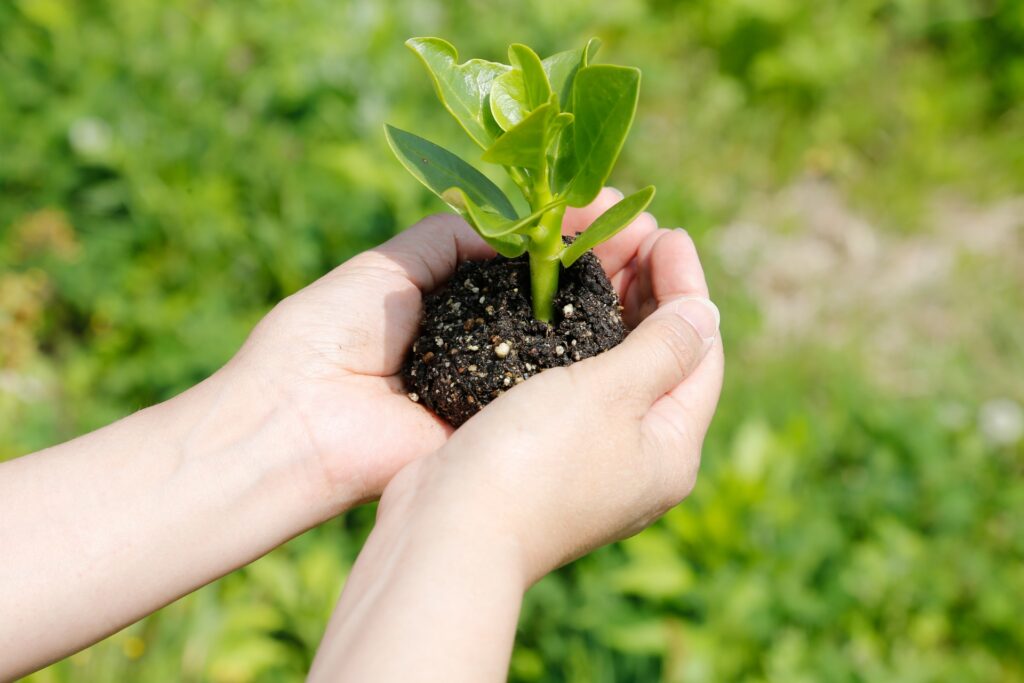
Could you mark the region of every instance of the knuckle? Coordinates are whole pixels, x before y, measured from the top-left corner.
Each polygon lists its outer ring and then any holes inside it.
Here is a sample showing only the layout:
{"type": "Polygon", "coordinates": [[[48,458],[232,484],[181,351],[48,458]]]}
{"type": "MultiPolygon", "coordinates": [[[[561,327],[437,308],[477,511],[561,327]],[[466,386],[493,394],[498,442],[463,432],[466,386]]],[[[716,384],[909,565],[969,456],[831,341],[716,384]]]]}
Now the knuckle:
{"type": "Polygon", "coordinates": [[[658,222],[655,216],[650,211],[644,211],[632,222],[635,224],[645,224],[648,226],[656,229],[658,226],[658,222]]]}
{"type": "Polygon", "coordinates": [[[412,227],[420,227],[434,231],[444,230],[450,227],[457,225],[461,222],[465,222],[460,217],[452,213],[438,212],[427,215],[420,220],[412,227]]]}
{"type": "Polygon", "coordinates": [[[701,342],[698,338],[697,333],[684,322],[665,319],[652,321],[652,332],[660,341],[660,349],[670,360],[675,368],[683,375],[687,374],[697,361],[701,342]]]}
{"type": "Polygon", "coordinates": [[[367,273],[372,273],[384,271],[391,273],[396,272],[396,265],[393,257],[381,251],[382,246],[357,254],[333,271],[339,275],[367,273]]]}

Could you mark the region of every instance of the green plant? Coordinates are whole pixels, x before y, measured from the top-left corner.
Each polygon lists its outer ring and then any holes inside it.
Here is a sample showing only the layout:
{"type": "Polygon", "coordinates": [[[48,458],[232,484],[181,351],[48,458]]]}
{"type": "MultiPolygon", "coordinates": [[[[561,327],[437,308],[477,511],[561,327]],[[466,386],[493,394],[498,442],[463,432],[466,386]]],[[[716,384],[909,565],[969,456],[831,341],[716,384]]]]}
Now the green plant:
{"type": "Polygon", "coordinates": [[[387,140],[399,160],[418,180],[458,211],[497,252],[509,258],[529,253],[533,316],[549,323],[561,267],[568,267],[588,250],[613,236],[643,211],[655,195],[651,185],[613,205],[568,247],[562,242],[561,225],[566,206],[581,207],[593,201],[610,175],[635,116],[641,74],[637,68],[590,63],[600,44],[596,38],[580,49],[560,52],[543,60],[526,45],[514,44],[509,47],[509,65],[477,59],[458,64],[458,53],[450,43],[438,38],[412,38],[405,44],[419,56],[430,74],[440,101],[483,150],[482,161],[502,166],[529,203],[529,211],[521,217],[502,190],[477,169],[453,153],[414,134],[386,125],[387,140]]]}

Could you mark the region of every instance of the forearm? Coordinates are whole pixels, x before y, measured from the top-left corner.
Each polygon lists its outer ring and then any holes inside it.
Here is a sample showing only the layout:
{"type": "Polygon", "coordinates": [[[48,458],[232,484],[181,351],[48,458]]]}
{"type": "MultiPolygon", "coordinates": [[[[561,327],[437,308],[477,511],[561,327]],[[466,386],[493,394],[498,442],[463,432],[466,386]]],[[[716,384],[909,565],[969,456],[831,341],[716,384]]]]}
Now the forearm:
{"type": "Polygon", "coordinates": [[[223,372],[173,400],[135,414],[119,422],[68,443],[0,465],[0,612],[0,679],[20,675],[100,639],[190,591],[255,558],[329,514],[311,503],[302,466],[294,454],[300,451],[302,434],[288,434],[274,410],[241,410],[237,396],[254,391],[223,372]]]}
{"type": "Polygon", "coordinates": [[[519,612],[526,583],[516,545],[466,505],[437,499],[423,500],[404,492],[395,498],[389,490],[381,504],[377,525],[353,568],[319,650],[309,679],[314,682],[359,680],[388,681],[505,681],[519,612]]]}

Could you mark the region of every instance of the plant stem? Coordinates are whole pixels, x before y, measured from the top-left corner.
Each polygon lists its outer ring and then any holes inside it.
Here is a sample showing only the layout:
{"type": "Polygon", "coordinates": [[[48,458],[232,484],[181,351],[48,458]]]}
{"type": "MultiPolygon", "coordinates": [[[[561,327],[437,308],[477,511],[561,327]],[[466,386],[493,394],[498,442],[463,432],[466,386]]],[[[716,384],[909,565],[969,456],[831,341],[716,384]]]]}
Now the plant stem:
{"type": "Polygon", "coordinates": [[[536,318],[544,322],[551,322],[553,315],[553,301],[558,289],[559,277],[561,264],[558,258],[558,254],[561,248],[561,236],[560,231],[562,215],[564,211],[564,206],[550,211],[543,216],[538,227],[542,227],[545,223],[554,224],[557,232],[548,230],[559,240],[554,247],[546,249],[542,252],[538,250],[531,250],[529,256],[531,283],[531,290],[533,313],[536,318]]]}
{"type": "MultiPolygon", "coordinates": [[[[566,207],[562,205],[551,209],[542,215],[537,225],[532,231],[529,255],[531,286],[531,298],[534,317],[541,321],[550,323],[553,317],[553,300],[558,290],[559,277],[561,265],[558,256],[563,246],[561,231],[562,220],[566,207]]],[[[538,179],[533,198],[537,208],[550,203],[552,199],[550,191],[547,186],[547,175],[545,171],[538,179]]]]}

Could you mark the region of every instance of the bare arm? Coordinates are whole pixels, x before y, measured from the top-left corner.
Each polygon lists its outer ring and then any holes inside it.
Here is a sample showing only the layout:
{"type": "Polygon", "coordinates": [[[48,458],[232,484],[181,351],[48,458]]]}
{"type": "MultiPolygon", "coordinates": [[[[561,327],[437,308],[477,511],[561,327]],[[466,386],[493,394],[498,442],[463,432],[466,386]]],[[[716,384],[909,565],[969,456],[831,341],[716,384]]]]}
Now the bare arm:
{"type": "Polygon", "coordinates": [[[298,455],[303,439],[272,408],[254,412],[244,396],[259,389],[224,371],[176,399],[140,412],[79,439],[0,465],[0,544],[4,557],[0,570],[0,679],[19,676],[107,635],[184,594],[253,559],[330,514],[321,495],[316,496],[298,455]],[[309,500],[323,500],[321,506],[307,504],[309,500]]]}
{"type": "Polygon", "coordinates": [[[458,217],[429,217],[379,248],[360,254],[277,306],[258,326],[238,354],[219,373],[183,394],[74,441],[0,464],[0,680],[27,673],[114,632],[180,596],[256,558],[296,534],[363,501],[377,498],[391,477],[407,463],[444,445],[451,429],[406,396],[397,373],[419,322],[422,292],[446,279],[459,260],[494,255],[458,217]]]}
{"type": "Polygon", "coordinates": [[[500,681],[505,680],[526,579],[513,538],[496,533],[487,519],[471,514],[467,506],[454,499],[441,506],[427,501],[415,488],[413,471],[422,469],[415,464],[398,476],[407,480],[388,490],[380,507],[377,524],[352,570],[310,675],[310,681],[500,681]]]}

